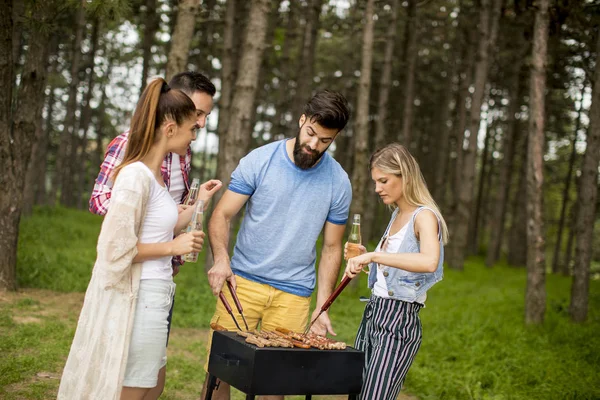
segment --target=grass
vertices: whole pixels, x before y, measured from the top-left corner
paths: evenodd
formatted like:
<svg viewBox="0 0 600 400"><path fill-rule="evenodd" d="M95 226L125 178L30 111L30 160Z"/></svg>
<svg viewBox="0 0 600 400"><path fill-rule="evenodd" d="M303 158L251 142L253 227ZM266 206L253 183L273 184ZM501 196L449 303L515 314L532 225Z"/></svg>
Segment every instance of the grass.
<svg viewBox="0 0 600 400"><path fill-rule="evenodd" d="M423 327L423 343L406 381L406 390L422 399L600 399L600 281L591 281L588 323L576 325L569 322L568 311L571 279L550 274L547 278L547 310L544 325L526 327L523 322L526 273L524 269L499 265L490 269L483 267L483 260L471 257L462 272L446 269L445 278L428 293L427 307L421 311ZM22 221L18 260L19 285L30 290L0 296L0 399L47 399L55 397L61 370L68 353L82 299L92 268L101 219L86 212L61 209L37 209L33 216ZM169 347L169 368L166 392L163 397L167 399L196 399L204 378L202 368L206 355L206 330L216 302L209 290L201 259L197 264L186 264L176 279L177 287L173 332ZM332 321L340 339L352 344L364 307L357 297L369 295L364 275L357 289L344 291L331 310ZM238 391L233 399L244 398Z"/></svg>

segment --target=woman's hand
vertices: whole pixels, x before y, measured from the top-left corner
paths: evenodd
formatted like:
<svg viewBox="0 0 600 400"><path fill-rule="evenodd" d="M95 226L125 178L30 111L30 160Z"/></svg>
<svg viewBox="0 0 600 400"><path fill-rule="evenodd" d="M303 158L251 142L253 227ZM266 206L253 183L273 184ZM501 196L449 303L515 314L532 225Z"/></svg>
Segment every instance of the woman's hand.
<svg viewBox="0 0 600 400"><path fill-rule="evenodd" d="M201 231L194 231L187 233L183 233L177 236L172 242L172 248L171 255L176 256L192 253L198 253L202 251L205 234Z"/></svg>
<svg viewBox="0 0 600 400"><path fill-rule="evenodd" d="M351 258L347 260L347 266L345 270L345 275L351 278L353 278L362 271L364 267L368 265L371 261L373 253L364 253L364 254Z"/></svg>
<svg viewBox="0 0 600 400"><path fill-rule="evenodd" d="M222 183L220 180L212 179L202 184L199 189L198 196L197 200L203 200L205 209L208 208L209 201L218 190L222 187Z"/></svg>
<svg viewBox="0 0 600 400"><path fill-rule="evenodd" d="M367 250L363 245L346 242L344 246L344 259L347 260L350 258L358 256L363 254L367 252Z"/></svg>

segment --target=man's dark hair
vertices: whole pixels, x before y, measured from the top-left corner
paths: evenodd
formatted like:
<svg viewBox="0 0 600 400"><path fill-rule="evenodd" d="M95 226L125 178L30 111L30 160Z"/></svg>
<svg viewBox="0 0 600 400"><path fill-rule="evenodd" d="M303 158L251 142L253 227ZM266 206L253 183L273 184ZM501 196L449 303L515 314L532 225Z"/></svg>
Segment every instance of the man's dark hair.
<svg viewBox="0 0 600 400"><path fill-rule="evenodd" d="M314 95L304 107L304 114L311 122L315 122L324 127L330 129L336 129L340 131L345 127L350 117L350 112L347 99L341 94L337 92L328 90L323 90Z"/></svg>
<svg viewBox="0 0 600 400"><path fill-rule="evenodd" d="M177 74L172 77L168 85L173 89L178 89L184 92L189 96L196 92L200 92L205 93L211 96L215 96L216 90L214 85L206 76L201 73L192 71L186 71Z"/></svg>

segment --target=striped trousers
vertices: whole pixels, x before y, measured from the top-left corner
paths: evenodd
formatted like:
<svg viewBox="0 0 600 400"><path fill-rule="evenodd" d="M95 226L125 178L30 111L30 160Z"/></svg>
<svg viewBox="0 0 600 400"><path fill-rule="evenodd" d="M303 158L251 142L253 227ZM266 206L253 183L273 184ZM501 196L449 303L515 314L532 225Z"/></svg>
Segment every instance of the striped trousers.
<svg viewBox="0 0 600 400"><path fill-rule="evenodd" d="M366 306L356 339L355 348L365 352L365 368L363 372L363 384L359 400L396 400L408 371L419 349L422 338L422 332L419 311L423 305L398 300L383 298L372 295Z"/></svg>

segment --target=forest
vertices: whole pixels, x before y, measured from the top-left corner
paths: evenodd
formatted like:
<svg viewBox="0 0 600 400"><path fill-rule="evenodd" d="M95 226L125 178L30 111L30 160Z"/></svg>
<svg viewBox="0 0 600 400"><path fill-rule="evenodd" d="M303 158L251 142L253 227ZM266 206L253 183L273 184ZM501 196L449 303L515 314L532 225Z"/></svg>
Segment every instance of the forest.
<svg viewBox="0 0 600 400"><path fill-rule="evenodd" d="M600 269L600 221L598 196L600 157L600 2L590 0L43 0L3 0L0 12L0 187L0 292L35 287L57 290L52 284L39 284L30 272L32 244L31 221L87 210L91 192L109 141L127 129L138 98L152 77L168 78L187 69L205 74L216 85L215 107L193 145L192 177L205 181L214 177L226 185L240 159L254 148L295 135L304 103L319 89L338 90L348 98L352 112L348 126L338 135L329 151L350 176L353 193L351 212L361 214L364 243L377 242L389 218L389 210L376 198L368 167L369 156L378 148L395 141L407 146L420 164L426 183L448 222L450 237L445 256L445 267L460 277L474 262L484 270L522 271L521 322L526 325L542 326L551 310L547 282L556 276L567 281L562 287L564 315L575 328L599 321L593 305L598 306ZM210 251L206 251L205 271L212 265ZM592 356L597 368L600 358L597 348ZM67 229L62 239L67 246L71 233ZM78 286L57 291L84 291Z"/></svg>

